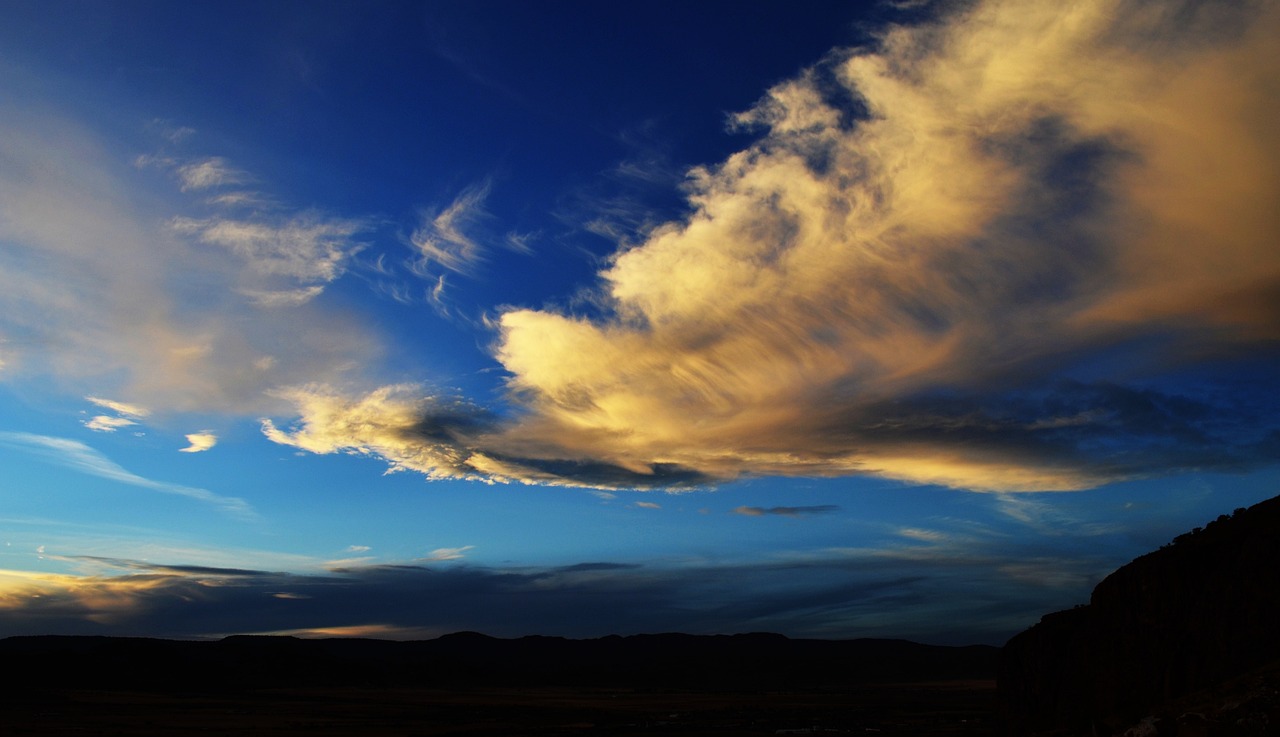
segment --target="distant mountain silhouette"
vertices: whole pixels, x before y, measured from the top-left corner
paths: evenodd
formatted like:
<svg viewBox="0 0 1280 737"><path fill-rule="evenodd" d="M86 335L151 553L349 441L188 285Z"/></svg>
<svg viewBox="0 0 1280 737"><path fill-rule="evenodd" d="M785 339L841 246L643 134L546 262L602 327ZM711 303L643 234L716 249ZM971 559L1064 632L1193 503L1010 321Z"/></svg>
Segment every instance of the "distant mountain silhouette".
<svg viewBox="0 0 1280 737"><path fill-rule="evenodd" d="M990 646L942 647L897 640L807 640L762 633L721 636L662 634L580 640L536 636L502 640L475 633L459 633L432 640L406 642L354 639L309 640L290 637L236 636L209 642L75 636L17 637L0 640L0 659L11 672L23 674L17 689L98 688L201 692L270 688L286 682L294 687L547 686L597 686L736 689L797 688L846 684L994 678L999 649Z"/></svg>
<svg viewBox="0 0 1280 737"><path fill-rule="evenodd" d="M1141 735L1280 735L1280 599L1280 496L1215 520L1118 569L1095 588L1090 604L1045 616L1038 624L1011 639L1003 649L998 683L1007 708L1011 734L1110 735L1129 729ZM1185 713L1191 706L1214 713Z"/></svg>

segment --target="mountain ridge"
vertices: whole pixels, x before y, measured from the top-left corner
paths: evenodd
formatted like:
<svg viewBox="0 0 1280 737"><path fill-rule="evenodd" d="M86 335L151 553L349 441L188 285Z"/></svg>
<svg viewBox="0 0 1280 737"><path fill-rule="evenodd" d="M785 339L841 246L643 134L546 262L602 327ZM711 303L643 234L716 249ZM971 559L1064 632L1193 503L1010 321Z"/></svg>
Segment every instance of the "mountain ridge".
<svg viewBox="0 0 1280 737"><path fill-rule="evenodd" d="M288 636L236 635L213 641L197 641L91 636L20 636L0 640L0 659L27 674L27 687L55 683L63 687L168 689L253 689L288 683L310 686L607 685L744 689L821 686L850 683L994 678L999 648L982 645L958 647L874 639L834 640L794 639L768 632L728 635L646 634L577 640L536 635L509 639L462 631L430 640L403 641L351 638L306 639Z"/></svg>
<svg viewBox="0 0 1280 737"><path fill-rule="evenodd" d="M1096 586L1087 605L1045 615L1036 625L1017 635L1002 648L998 681L1007 707L1010 734L1114 734L1143 720L1175 722L1174 705L1256 670L1271 671L1280 654L1280 496L1220 517L1117 569Z"/></svg>

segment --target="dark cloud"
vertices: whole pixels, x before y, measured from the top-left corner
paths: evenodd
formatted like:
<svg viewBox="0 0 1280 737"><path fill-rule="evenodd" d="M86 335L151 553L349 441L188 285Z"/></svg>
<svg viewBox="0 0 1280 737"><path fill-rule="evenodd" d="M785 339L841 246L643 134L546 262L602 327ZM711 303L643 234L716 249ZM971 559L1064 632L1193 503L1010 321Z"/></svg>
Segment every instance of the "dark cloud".
<svg viewBox="0 0 1280 737"><path fill-rule="evenodd" d="M825 514L839 511L840 507L836 505L816 505L812 506L778 506L767 508L752 506L740 506L734 509L733 513L748 516L756 516L773 515L795 517L803 515Z"/></svg>
<svg viewBox="0 0 1280 737"><path fill-rule="evenodd" d="M933 642L998 644L1047 609L1064 607L1088 596L1084 586L1107 570L1097 561L1060 562L1081 572L1079 586L1027 592L1021 583L991 569L989 558L960 556L941 567L887 550L877 554L834 553L803 559L770 563L686 568L591 562L551 568L499 568L464 565L443 566L383 565L344 568L321 576L113 561L112 566L149 572L119 576L47 576L39 585L39 596L11 596L0 609L0 629L9 634L83 634L202 638L238 633L286 633L323 636L344 632L398 638L421 638L470 629L505 638L534 634L581 637L673 631L704 634L767 631L810 637L901 636ZM1011 597L1012 604L1003 610L969 614L986 604L973 601L973 578L981 581L987 597ZM951 632L938 623L961 620L967 623Z"/></svg>

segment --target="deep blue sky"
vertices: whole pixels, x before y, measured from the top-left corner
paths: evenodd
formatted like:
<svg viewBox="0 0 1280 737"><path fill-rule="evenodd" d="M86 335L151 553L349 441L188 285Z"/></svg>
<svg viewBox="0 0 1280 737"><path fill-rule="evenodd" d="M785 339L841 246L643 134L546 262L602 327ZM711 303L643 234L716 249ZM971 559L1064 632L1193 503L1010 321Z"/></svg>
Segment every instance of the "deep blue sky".
<svg viewBox="0 0 1280 737"><path fill-rule="evenodd" d="M1080 603L1107 572L1192 527L1278 493L1280 448L1277 98L1279 14L1272 3L991 2L971 3L531 3L505 2L306 3L6 2L0 16L0 635L59 632L208 638L237 632L422 637L469 628L503 636L772 630L799 637L904 637L938 643L1000 642L1046 612Z"/></svg>

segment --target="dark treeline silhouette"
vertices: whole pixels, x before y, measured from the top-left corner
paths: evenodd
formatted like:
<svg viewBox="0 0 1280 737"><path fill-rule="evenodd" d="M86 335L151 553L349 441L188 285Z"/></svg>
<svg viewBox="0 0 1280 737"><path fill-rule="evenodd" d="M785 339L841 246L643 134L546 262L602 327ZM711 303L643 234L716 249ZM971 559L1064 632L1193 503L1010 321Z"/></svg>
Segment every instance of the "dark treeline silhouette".
<svg viewBox="0 0 1280 737"><path fill-rule="evenodd" d="M301 639L290 637L235 636L211 642L81 636L17 637L0 640L0 662L22 676L18 688L130 688L210 691L256 689L288 684L300 687L520 686L535 685L750 689L792 688L851 683L994 678L998 649L990 646L942 647L897 640L805 640L764 633L721 636L663 634L578 640L535 636L506 640L466 632L423 641L402 642L362 639Z"/></svg>

